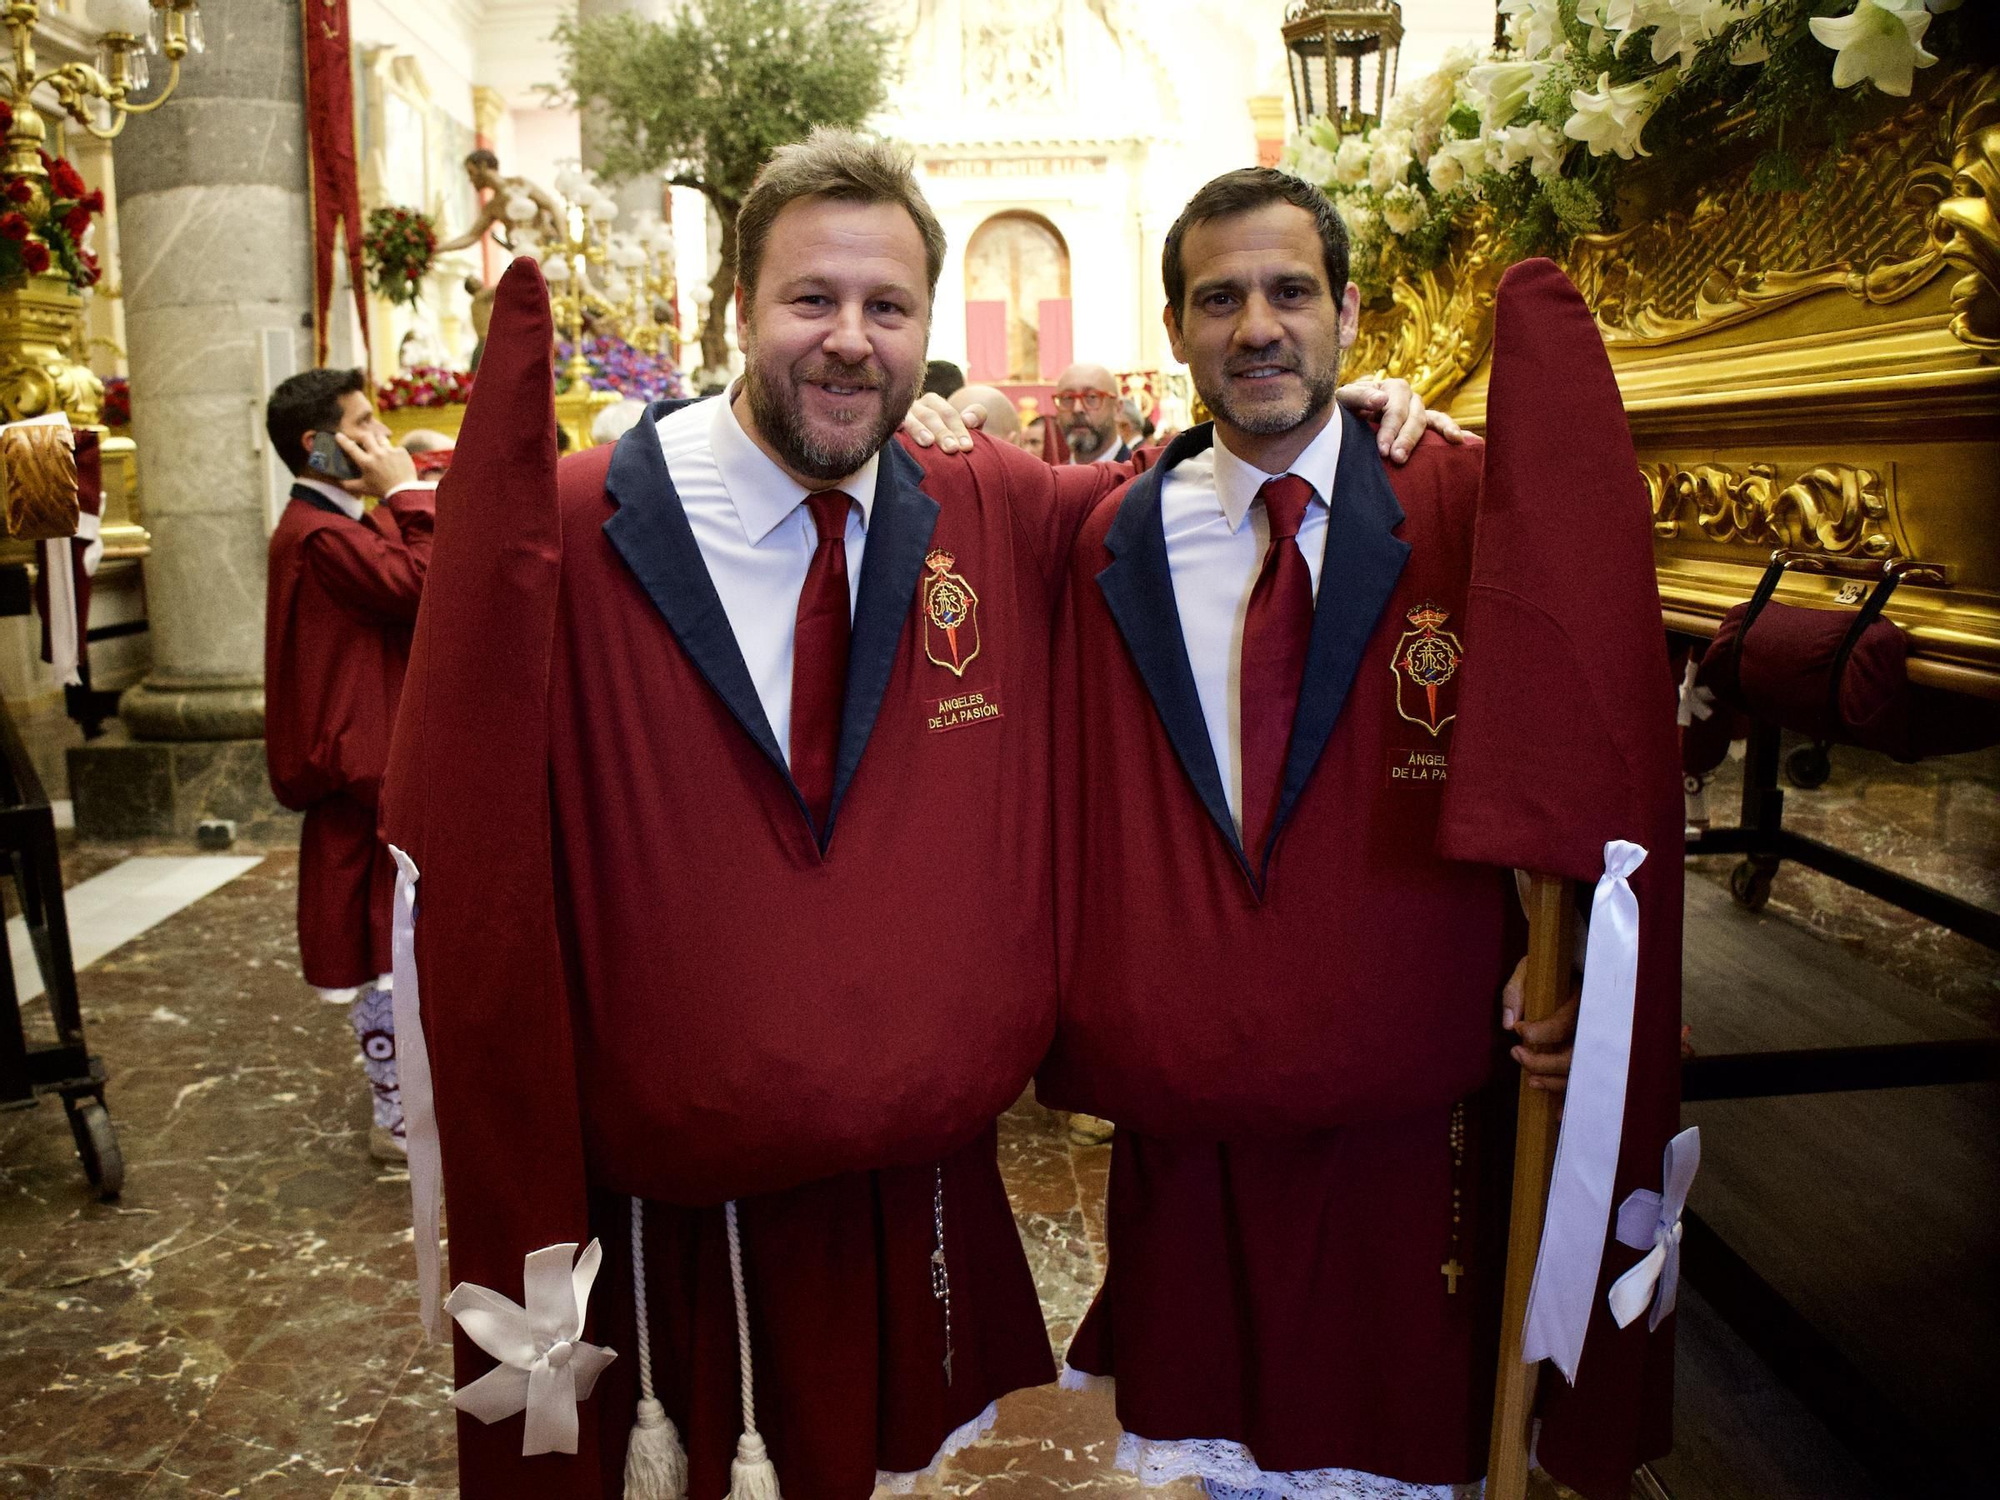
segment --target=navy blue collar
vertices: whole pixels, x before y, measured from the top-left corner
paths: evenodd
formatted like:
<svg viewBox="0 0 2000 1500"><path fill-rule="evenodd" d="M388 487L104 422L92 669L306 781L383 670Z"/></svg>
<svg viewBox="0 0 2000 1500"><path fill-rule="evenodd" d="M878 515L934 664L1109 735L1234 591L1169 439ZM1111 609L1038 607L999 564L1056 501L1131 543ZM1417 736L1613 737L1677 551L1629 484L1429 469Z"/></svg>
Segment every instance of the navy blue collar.
<svg viewBox="0 0 2000 1500"><path fill-rule="evenodd" d="M1344 428L1325 541L1306 671L1288 749L1276 817L1264 849L1245 852L1231 814L1189 662L1167 556L1161 505L1164 478L1177 464L1211 447L1213 424L1201 424L1177 436L1156 465L1139 476L1128 489L1104 542L1113 559L1096 578L1186 775L1253 888L1261 892L1271 853L1333 731L1368 640L1400 577L1410 546L1393 534L1404 518L1366 425L1340 408Z"/></svg>
<svg viewBox="0 0 2000 1500"><path fill-rule="evenodd" d="M769 723L667 467L656 426L660 419L690 402L659 401L618 441L607 471L606 488L618 509L602 528L703 677L786 784L803 817L811 818ZM828 852L837 815L860 765L881 705L939 511L938 503L921 490L922 467L893 440L882 452L856 604L833 792L825 828L815 831L821 854Z"/></svg>
<svg viewBox="0 0 2000 1500"><path fill-rule="evenodd" d="M291 500L302 502L341 519L351 521L355 519L331 499L308 486L295 483L288 494Z"/></svg>

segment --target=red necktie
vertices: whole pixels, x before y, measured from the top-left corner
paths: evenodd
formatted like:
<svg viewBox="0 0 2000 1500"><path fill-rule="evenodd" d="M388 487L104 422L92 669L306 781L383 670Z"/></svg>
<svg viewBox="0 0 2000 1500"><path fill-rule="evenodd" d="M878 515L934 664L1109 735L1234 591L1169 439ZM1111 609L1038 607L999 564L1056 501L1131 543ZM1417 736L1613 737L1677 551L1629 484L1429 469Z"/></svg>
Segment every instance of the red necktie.
<svg viewBox="0 0 2000 1500"><path fill-rule="evenodd" d="M851 604L844 538L851 498L838 490L807 495L806 500L819 537L798 602L794 643L790 734L790 769L817 831L824 834L832 797L846 679L851 628Z"/></svg>
<svg viewBox="0 0 2000 1500"><path fill-rule="evenodd" d="M1270 521L1270 542L1248 606L1242 646L1240 688L1242 819L1245 849L1254 870L1259 868L1276 813L1287 749L1305 670L1314 610L1310 571L1296 538L1313 491L1306 479L1289 474L1269 480L1258 491Z"/></svg>

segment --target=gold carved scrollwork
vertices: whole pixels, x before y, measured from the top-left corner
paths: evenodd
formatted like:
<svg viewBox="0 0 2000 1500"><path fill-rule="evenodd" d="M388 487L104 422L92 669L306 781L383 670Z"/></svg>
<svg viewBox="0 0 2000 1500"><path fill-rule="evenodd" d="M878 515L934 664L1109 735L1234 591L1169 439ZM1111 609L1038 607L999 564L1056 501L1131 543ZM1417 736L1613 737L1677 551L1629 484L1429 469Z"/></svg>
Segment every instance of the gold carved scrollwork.
<svg viewBox="0 0 2000 1500"><path fill-rule="evenodd" d="M1483 216L1442 266L1413 278L1399 278L1392 287L1392 308L1365 312L1346 367L1365 378L1397 376L1408 380L1425 402L1440 406L1484 357L1492 340L1493 306L1498 280L1493 237Z"/></svg>
<svg viewBox="0 0 2000 1500"><path fill-rule="evenodd" d="M1820 465L1781 485L1774 465L1753 464L1738 468L1713 463L1683 467L1669 462L1641 466L1650 499L1655 535L1667 541L1686 536L1689 526L1709 541L1777 547L1856 559L1887 559L1901 555L1893 509L1881 475L1872 469L1834 463Z"/></svg>
<svg viewBox="0 0 2000 1500"><path fill-rule="evenodd" d="M1686 212L1675 209L1617 233L1582 236L1571 249L1568 268L1611 345L1657 345L1739 322L1813 295L1836 291L1877 306L1909 297L1950 266L1968 273L1953 293L1961 312L1952 332L1982 350L2000 347L2000 234L1996 234L1994 198L2000 194L2000 70L1962 75L1855 139L1836 165L1826 197L1808 206L1800 195L1752 192L1747 167L1718 182Z"/></svg>
<svg viewBox="0 0 2000 1500"><path fill-rule="evenodd" d="M1911 175L1905 198L1915 207L1928 208L1930 232L1938 254L1954 269L1964 273L1952 288L1951 299L1956 315L1951 325L1952 334L1990 359L2000 355L2000 68L1984 74L1969 87L1952 133L1948 162L1936 162Z"/></svg>
<svg viewBox="0 0 2000 1500"><path fill-rule="evenodd" d="M57 275L32 276L27 285L0 295L0 420L13 421L65 411L74 425L96 424L101 414L104 388L97 376L71 356L78 298Z"/></svg>

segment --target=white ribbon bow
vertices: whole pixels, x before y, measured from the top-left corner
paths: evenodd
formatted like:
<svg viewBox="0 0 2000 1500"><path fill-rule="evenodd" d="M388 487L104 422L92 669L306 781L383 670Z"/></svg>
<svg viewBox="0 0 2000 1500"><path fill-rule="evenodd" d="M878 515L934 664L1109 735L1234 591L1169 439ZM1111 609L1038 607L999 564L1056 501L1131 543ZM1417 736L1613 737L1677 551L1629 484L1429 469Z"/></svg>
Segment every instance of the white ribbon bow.
<svg viewBox="0 0 2000 1500"><path fill-rule="evenodd" d="M1665 1195L1642 1189L1633 1191L1619 1208L1616 1235L1619 1242L1636 1249L1650 1249L1648 1254L1617 1279L1607 1294L1612 1313L1619 1327L1628 1326L1651 1301L1648 1329L1653 1330L1674 1310L1677 1294L1684 1204L1701 1159L1699 1127L1689 1127L1670 1140L1664 1150L1662 1178Z"/></svg>
<svg viewBox="0 0 2000 1500"><path fill-rule="evenodd" d="M388 848L397 866L392 925L393 982L391 991L397 1041L398 1080L404 1113L408 1167L412 1194L413 1242L417 1264L421 1317L427 1337L435 1342L443 1337L440 1295L443 1271L440 1251L441 1155L426 1037L423 1029L419 981L414 950L414 927L419 870L407 854L392 844Z"/></svg>
<svg viewBox="0 0 2000 1500"><path fill-rule="evenodd" d="M1594 892L1578 1020L1544 1228L1525 1320L1523 1358L1529 1362L1550 1358L1573 1385L1598 1284L1622 1133L1636 1000L1640 935L1639 908L1628 879L1648 856L1643 846L1615 839L1604 846L1604 869Z"/></svg>
<svg viewBox="0 0 2000 1500"><path fill-rule="evenodd" d="M494 1369L453 1394L452 1404L488 1425L525 1409L523 1457L552 1452L575 1454L578 1440L577 1404L589 1396L600 1373L616 1356L615 1351L580 1341L588 1297L602 1258L600 1242L593 1240L571 1267L578 1246L571 1241L528 1253L524 1266L525 1309L508 1298L476 1284L460 1282L445 1301L446 1308L472 1341L501 1363Z"/></svg>

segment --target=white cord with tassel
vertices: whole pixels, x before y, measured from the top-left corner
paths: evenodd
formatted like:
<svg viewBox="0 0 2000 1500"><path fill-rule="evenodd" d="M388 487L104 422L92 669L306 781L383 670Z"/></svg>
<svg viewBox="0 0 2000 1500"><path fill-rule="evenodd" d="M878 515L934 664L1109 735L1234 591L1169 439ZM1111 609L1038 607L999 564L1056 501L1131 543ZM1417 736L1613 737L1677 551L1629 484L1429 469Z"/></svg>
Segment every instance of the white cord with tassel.
<svg viewBox="0 0 2000 1500"><path fill-rule="evenodd" d="M640 1397L627 1447L623 1500L687 1500L687 1459L677 1428L655 1396L652 1377L652 1363L643 1244L643 1200L631 1197L631 1254L638 1353Z"/></svg>
<svg viewBox="0 0 2000 1500"><path fill-rule="evenodd" d="M725 1205L726 1229L739 1344L743 1430L731 1469L731 1484L727 1500L780 1500L778 1477L756 1425L751 1343L736 1202L732 1200Z"/></svg>

